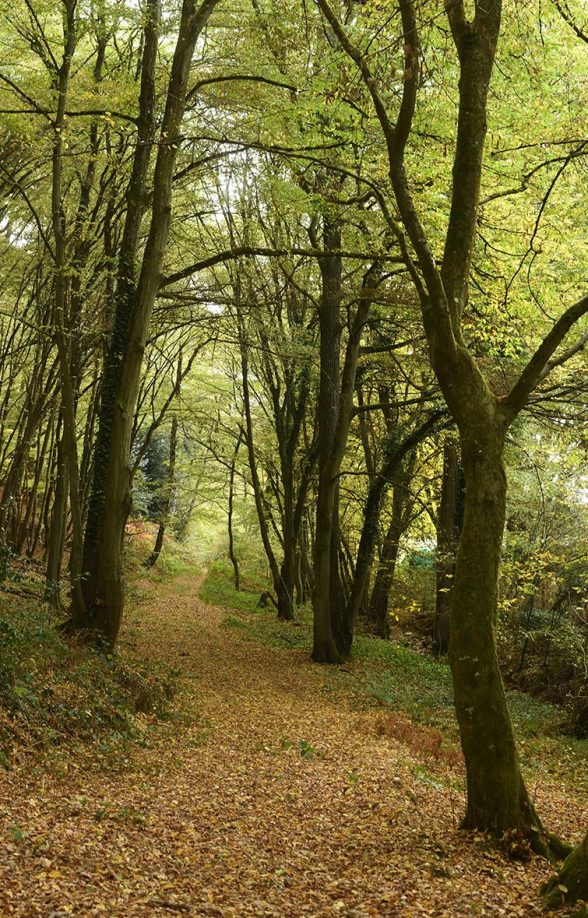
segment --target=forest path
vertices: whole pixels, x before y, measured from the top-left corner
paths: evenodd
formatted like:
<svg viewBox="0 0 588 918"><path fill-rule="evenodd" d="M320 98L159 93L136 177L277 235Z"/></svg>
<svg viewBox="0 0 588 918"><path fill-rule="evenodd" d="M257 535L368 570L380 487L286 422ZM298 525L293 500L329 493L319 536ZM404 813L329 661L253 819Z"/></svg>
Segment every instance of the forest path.
<svg viewBox="0 0 588 918"><path fill-rule="evenodd" d="M140 600L129 613L122 639L141 656L166 661L186 672L184 702L190 720L172 729L168 723L150 731L149 746L132 750L123 769L93 771L73 760L64 772L20 774L18 788L0 804L8 824L25 827L28 844L10 843L0 855L0 916L155 916L177 914L227 916L442 916L501 915L510 917L540 915L536 887L548 871L544 862L510 863L456 829L463 803L458 793L432 778L406 746L376 733L377 711L359 711L334 685L328 668L313 666L303 651L266 647L244 640L235 629L223 627L224 610L204 604L198 597L199 577L189 574L165 583L141 582L137 588Z"/></svg>

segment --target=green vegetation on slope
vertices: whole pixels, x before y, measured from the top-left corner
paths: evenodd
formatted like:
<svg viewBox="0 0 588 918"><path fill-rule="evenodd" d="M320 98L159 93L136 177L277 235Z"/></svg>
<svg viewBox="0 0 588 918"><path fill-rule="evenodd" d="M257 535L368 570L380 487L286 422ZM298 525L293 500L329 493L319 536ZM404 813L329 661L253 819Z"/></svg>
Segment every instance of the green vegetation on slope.
<svg viewBox="0 0 588 918"><path fill-rule="evenodd" d="M129 742L143 742L146 718L166 716L169 703L176 690L176 673L168 667L148 665L119 655L105 655L92 648L66 638L56 629L60 619L31 592L21 596L3 592L0 604L0 766L9 767L13 759L32 752L45 752L53 747L79 742L90 744L97 755L109 755Z"/></svg>
<svg viewBox="0 0 588 918"><path fill-rule="evenodd" d="M326 671L326 690L335 697L339 688L350 688L361 706L378 706L407 714L414 722L439 729L451 743L458 743L450 669L447 663L420 653L411 648L365 635L357 635L354 641L352 662L336 669ZM522 692L508 691L507 696L510 711L519 737L522 763L540 780L562 779L571 786L588 788L588 741L572 739L565 735L566 722L564 709L540 701ZM211 566L200 590L202 600L226 608L225 627L236 630L243 638L260 644L309 652L312 645L312 616L309 607L301 607L297 622L279 622L273 607L258 608L258 599L268 585L259 577L245 578L241 592L234 591L230 565L219 560Z"/></svg>

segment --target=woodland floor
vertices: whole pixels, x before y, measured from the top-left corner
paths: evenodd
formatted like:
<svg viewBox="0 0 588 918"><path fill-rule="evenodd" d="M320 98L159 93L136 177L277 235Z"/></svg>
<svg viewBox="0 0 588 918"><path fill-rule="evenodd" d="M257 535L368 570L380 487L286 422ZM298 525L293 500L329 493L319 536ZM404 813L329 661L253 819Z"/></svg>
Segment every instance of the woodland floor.
<svg viewBox="0 0 588 918"><path fill-rule="evenodd" d="M451 780L423 780L418 774L419 750L380 732L381 710L362 709L351 692L329 690L328 670L311 664L305 651L262 646L223 626L224 611L198 600L198 577L187 574L170 583L140 583L141 600L129 614L122 645L145 658L166 659L185 673L181 703L185 716L181 722L150 727L148 745L132 748L125 763L107 770L72 754L49 769L38 767L17 768L0 776L0 916L154 916L176 914L230 916L468 916L475 915L532 916L542 914L537 889L550 870L544 861L513 862L457 827L462 808L459 767L441 760L437 764ZM586 820L586 797L572 795L556 780L533 788L539 808L550 828L573 840ZM10 834L14 826L24 827L24 839Z"/></svg>

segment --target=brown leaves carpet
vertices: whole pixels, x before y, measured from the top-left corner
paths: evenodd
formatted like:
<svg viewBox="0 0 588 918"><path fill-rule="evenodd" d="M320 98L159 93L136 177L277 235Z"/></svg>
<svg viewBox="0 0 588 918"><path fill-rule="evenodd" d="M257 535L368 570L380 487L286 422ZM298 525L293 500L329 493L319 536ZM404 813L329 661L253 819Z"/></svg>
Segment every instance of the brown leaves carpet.
<svg viewBox="0 0 588 918"><path fill-rule="evenodd" d="M150 726L148 746L133 749L123 767L89 763L75 753L53 769L22 767L0 776L0 916L160 916L177 914L219 916L403 916L533 916L542 914L536 888L550 870L542 860L515 864L457 828L464 800L444 782L420 780L414 751L373 729L379 712L360 712L347 697L334 699L325 691L326 669L311 665L304 653L254 645L220 624L224 613L197 600L197 578L183 578L172 585L142 584L143 600L129 615L125 637L143 657L163 658L188 672L183 703L192 715L187 724ZM568 799L558 787L537 788L537 803L550 827L569 838L583 829L579 800Z"/></svg>

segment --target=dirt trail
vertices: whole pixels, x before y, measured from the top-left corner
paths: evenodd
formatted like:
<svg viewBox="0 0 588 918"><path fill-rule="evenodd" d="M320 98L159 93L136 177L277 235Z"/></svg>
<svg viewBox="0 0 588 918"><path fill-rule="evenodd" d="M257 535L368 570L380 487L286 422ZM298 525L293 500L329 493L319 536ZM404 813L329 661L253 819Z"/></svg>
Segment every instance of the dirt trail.
<svg viewBox="0 0 588 918"><path fill-rule="evenodd" d="M462 803L458 793L431 779L403 744L375 735L375 712L361 713L329 691L329 670L311 665L304 653L260 646L243 640L236 631L222 626L224 612L197 599L198 578L185 576L170 584L140 584L141 603L130 613L123 638L143 656L166 660L187 672L187 704L192 723L154 732L148 747L134 750L126 767L109 773L85 770L73 758L64 774L23 773L0 779L0 815L3 846L0 850L0 916L159 916L176 914L230 916L448 916L493 915L540 916L535 889L547 870L539 859L525 865L509 863L456 830ZM10 838L10 826L26 826L28 845Z"/></svg>

